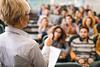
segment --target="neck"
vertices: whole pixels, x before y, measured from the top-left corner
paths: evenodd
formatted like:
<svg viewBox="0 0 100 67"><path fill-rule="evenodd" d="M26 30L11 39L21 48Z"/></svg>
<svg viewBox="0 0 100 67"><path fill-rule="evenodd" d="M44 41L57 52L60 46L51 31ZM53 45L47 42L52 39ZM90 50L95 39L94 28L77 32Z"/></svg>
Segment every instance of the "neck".
<svg viewBox="0 0 100 67"><path fill-rule="evenodd" d="M24 29L19 25L15 25L14 27L20 29Z"/></svg>
<svg viewBox="0 0 100 67"><path fill-rule="evenodd" d="M84 42L88 42L88 38L82 38L83 43Z"/></svg>
<svg viewBox="0 0 100 67"><path fill-rule="evenodd" d="M58 40L58 38L54 37L54 40Z"/></svg>
<svg viewBox="0 0 100 67"><path fill-rule="evenodd" d="M85 38L87 39L83 39L84 43L85 42L89 39Z"/></svg>

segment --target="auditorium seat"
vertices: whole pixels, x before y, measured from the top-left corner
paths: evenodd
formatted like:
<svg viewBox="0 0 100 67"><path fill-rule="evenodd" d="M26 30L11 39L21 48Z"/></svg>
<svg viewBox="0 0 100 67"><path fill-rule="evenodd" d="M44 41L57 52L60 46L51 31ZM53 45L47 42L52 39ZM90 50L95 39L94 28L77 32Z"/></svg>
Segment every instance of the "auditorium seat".
<svg viewBox="0 0 100 67"><path fill-rule="evenodd" d="M70 62L66 62L68 63L58 63L54 66L57 67L80 67L82 66L76 63Z"/></svg>

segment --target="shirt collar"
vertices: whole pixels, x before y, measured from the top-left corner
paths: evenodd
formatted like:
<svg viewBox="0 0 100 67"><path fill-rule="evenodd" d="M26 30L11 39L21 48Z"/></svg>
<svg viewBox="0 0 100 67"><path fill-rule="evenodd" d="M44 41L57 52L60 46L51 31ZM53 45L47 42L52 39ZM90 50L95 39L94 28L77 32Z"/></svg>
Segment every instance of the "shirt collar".
<svg viewBox="0 0 100 67"><path fill-rule="evenodd" d="M11 26L7 26L5 29L5 32L9 32L14 33L21 35L29 35L27 33L22 30Z"/></svg>
<svg viewBox="0 0 100 67"><path fill-rule="evenodd" d="M84 41L84 39L83 39L80 37L79 36L80 41ZM88 42L89 38L88 36L86 41L88 44L89 40Z"/></svg>

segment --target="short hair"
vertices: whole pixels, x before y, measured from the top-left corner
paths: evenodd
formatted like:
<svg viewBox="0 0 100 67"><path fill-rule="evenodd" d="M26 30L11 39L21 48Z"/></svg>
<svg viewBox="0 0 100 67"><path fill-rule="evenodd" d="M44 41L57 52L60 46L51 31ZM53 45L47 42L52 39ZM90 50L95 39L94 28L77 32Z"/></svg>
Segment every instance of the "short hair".
<svg viewBox="0 0 100 67"><path fill-rule="evenodd" d="M64 8L62 8L61 11L69 12L68 11L68 10Z"/></svg>
<svg viewBox="0 0 100 67"><path fill-rule="evenodd" d="M26 12L29 12L30 10L29 4L28 4L26 0L1 0L0 5L0 12L3 17L4 23L5 21L8 25L12 25L13 26L14 25L19 21L20 17L24 16Z"/></svg>
<svg viewBox="0 0 100 67"><path fill-rule="evenodd" d="M69 17L73 19L72 15L69 14L69 15L66 16Z"/></svg>
<svg viewBox="0 0 100 67"><path fill-rule="evenodd" d="M88 32L89 32L89 28L85 26L80 26L79 31L82 29L86 29L87 31Z"/></svg>

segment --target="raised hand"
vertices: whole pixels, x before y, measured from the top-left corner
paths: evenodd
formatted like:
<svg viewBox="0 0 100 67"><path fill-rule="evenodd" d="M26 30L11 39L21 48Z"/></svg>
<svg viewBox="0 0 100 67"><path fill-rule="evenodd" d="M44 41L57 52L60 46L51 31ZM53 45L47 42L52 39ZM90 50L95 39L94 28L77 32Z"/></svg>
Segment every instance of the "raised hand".
<svg viewBox="0 0 100 67"><path fill-rule="evenodd" d="M52 45L53 39L53 34L51 32L48 36L48 37L45 41L45 45L50 46Z"/></svg>

